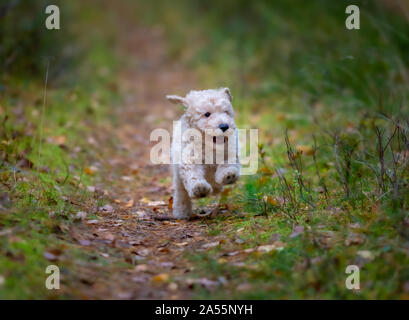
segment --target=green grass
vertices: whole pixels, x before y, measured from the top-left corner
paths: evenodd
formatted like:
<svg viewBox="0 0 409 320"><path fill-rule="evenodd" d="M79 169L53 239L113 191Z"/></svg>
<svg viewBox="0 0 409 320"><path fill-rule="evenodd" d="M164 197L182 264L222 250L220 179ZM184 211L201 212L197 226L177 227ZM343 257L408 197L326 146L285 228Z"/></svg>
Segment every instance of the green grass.
<svg viewBox="0 0 409 320"><path fill-rule="evenodd" d="M95 199L86 189L86 185L92 185L94 177L84 173L84 169L98 159L98 152L93 151L86 138L92 134L91 128L96 128L113 114L108 108L118 97L112 78L117 67L115 53L109 49L113 42L112 35L113 29L105 30L104 36L97 32L89 39L79 32L90 23L101 26L105 19L103 12L90 5L94 15L90 17L86 14L87 10L77 4L61 6L63 12L76 19L76 25L64 23L60 36L71 35L63 41L51 33L32 25L30 31L39 35L46 42L56 39L55 48L48 50L49 55L56 54L58 59L34 56L23 61L31 67L33 72L22 77L19 72L4 73L1 79L2 87L6 88L0 98L1 113L0 118L2 129L0 135L0 193L4 199L0 213L0 230L5 234L0 237L0 274L4 282L0 287L0 298L15 299L58 298L70 297L67 293L58 294L45 288L46 266L57 263L62 269L62 281L66 281L66 269L82 253L66 239L68 226L74 222L74 214ZM69 65L64 65L60 52L65 50L78 51L77 59L72 59ZM43 106L44 82L48 60L50 65L45 108ZM43 254L49 251L62 253L57 261L48 261ZM12 71L22 66L18 58ZM35 10L40 16L43 10ZM69 41L74 37L75 43Z"/></svg>

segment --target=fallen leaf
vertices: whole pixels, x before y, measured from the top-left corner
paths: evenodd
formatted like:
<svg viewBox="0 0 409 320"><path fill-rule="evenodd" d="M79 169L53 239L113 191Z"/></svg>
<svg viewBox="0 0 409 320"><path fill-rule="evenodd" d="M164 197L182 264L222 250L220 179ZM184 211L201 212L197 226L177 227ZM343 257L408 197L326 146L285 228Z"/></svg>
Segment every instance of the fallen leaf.
<svg viewBox="0 0 409 320"><path fill-rule="evenodd" d="M236 238L234 242L238 244L242 244L245 243L245 240L241 238L237 238L237 240Z"/></svg>
<svg viewBox="0 0 409 320"><path fill-rule="evenodd" d="M169 275L164 273L156 275L152 278L152 282L158 284L165 283L169 281Z"/></svg>
<svg viewBox="0 0 409 320"><path fill-rule="evenodd" d="M277 241L272 244L268 245L263 245L258 247L257 250L259 252L267 253L272 251L275 250L280 251L284 249L285 245L285 244L279 241Z"/></svg>
<svg viewBox="0 0 409 320"><path fill-rule="evenodd" d="M148 248L142 248L138 250L137 253L139 255L144 257L149 255L150 251Z"/></svg>
<svg viewBox="0 0 409 320"><path fill-rule="evenodd" d="M148 266L145 264L141 264L137 265L134 269L135 271L140 272L144 272L148 270Z"/></svg>
<svg viewBox="0 0 409 320"><path fill-rule="evenodd" d="M236 233L239 234L241 234L244 230L246 228L243 227L238 229L237 229Z"/></svg>
<svg viewBox="0 0 409 320"><path fill-rule="evenodd" d="M296 237L304 232L304 226L295 226L292 233L291 232L290 238L292 238Z"/></svg>
<svg viewBox="0 0 409 320"><path fill-rule="evenodd" d="M312 147L304 145L298 145L297 147L296 145L296 150L301 153L305 155L313 155L314 151Z"/></svg>
<svg viewBox="0 0 409 320"><path fill-rule="evenodd" d="M132 279L130 279L134 282L139 283L146 283L147 279L148 281L148 277L149 276L145 275L138 276L140 275L132 277Z"/></svg>
<svg viewBox="0 0 409 320"><path fill-rule="evenodd" d="M228 252L221 255L225 256L234 256L240 253L240 251L232 251L234 252Z"/></svg>
<svg viewBox="0 0 409 320"><path fill-rule="evenodd" d="M151 201L146 205L154 207L159 206L164 206L167 204L163 201Z"/></svg>
<svg viewBox="0 0 409 320"><path fill-rule="evenodd" d="M187 280L186 278L186 283L190 286L194 286L192 285L197 284L201 285L207 289L210 290L214 289L215 287L219 285L219 282L205 278L194 279L188 278Z"/></svg>
<svg viewBox="0 0 409 320"><path fill-rule="evenodd" d="M151 217L148 214L143 211L139 210L133 213L134 214L139 218L142 219L148 219Z"/></svg>
<svg viewBox="0 0 409 320"><path fill-rule="evenodd" d="M94 166L89 166L91 167L85 167L84 172L89 175L91 175L95 174L98 170L99 169Z"/></svg>
<svg viewBox="0 0 409 320"><path fill-rule="evenodd" d="M134 204L134 200L132 197L125 205L126 208L129 208L133 206Z"/></svg>
<svg viewBox="0 0 409 320"><path fill-rule="evenodd" d="M159 265L162 267L171 269L175 266L174 263L170 262L161 262Z"/></svg>
<svg viewBox="0 0 409 320"><path fill-rule="evenodd" d="M113 234L109 232L108 233L104 233L102 237L102 238L106 240L113 241L115 238Z"/></svg>
<svg viewBox="0 0 409 320"><path fill-rule="evenodd" d="M141 203L147 204L151 201L147 198L145 197L142 198L138 201Z"/></svg>
<svg viewBox="0 0 409 320"><path fill-rule="evenodd" d="M62 135L58 136L53 136L48 138L47 141L52 144L54 144L60 146L64 145L66 142L66 136Z"/></svg>
<svg viewBox="0 0 409 320"><path fill-rule="evenodd" d="M283 121L287 118L286 114L282 113L277 113L276 116L276 120L279 121Z"/></svg>
<svg viewBox="0 0 409 320"><path fill-rule="evenodd" d="M213 242L207 243L203 245L202 246L203 249L207 249L215 247L219 245L220 243L220 241L215 241L217 242Z"/></svg>
<svg viewBox="0 0 409 320"><path fill-rule="evenodd" d="M358 233L350 232L347 237L345 241L345 245L349 246L352 245L356 245L363 244L365 241L365 235L363 234Z"/></svg>
<svg viewBox="0 0 409 320"><path fill-rule="evenodd" d="M223 258L219 258L218 261L219 264L222 264L227 263L227 259Z"/></svg>
<svg viewBox="0 0 409 320"><path fill-rule="evenodd" d="M29 168L29 169L33 168L34 165L33 162L28 159L24 157L25 158L20 159L17 163L16 166L20 168Z"/></svg>
<svg viewBox="0 0 409 320"><path fill-rule="evenodd" d="M75 214L76 219L82 220L86 218L87 217L87 213L83 211L80 211L76 213L76 216Z"/></svg>
<svg viewBox="0 0 409 320"><path fill-rule="evenodd" d="M267 167L262 167L260 170L261 173L265 175L271 175L274 173Z"/></svg>
<svg viewBox="0 0 409 320"><path fill-rule="evenodd" d="M374 255L371 251L367 250L362 250L357 252L357 255L363 258L368 260L372 260L374 259Z"/></svg>
<svg viewBox="0 0 409 320"><path fill-rule="evenodd" d="M279 204L277 200L270 196L267 196L265 200L267 203L273 206L278 206Z"/></svg>
<svg viewBox="0 0 409 320"><path fill-rule="evenodd" d="M99 211L106 213L109 213L114 211L114 209L111 205L107 204L103 206L98 208L98 212Z"/></svg>
<svg viewBox="0 0 409 320"><path fill-rule="evenodd" d="M12 237L11 235L8 239L9 243L19 243L24 241L21 237L12 235Z"/></svg>
<svg viewBox="0 0 409 320"><path fill-rule="evenodd" d="M172 210L173 206L173 197L170 197L168 201L168 210Z"/></svg>
<svg viewBox="0 0 409 320"><path fill-rule="evenodd" d="M232 188L226 188L221 192L221 196L225 197L230 193L231 189Z"/></svg>
<svg viewBox="0 0 409 320"><path fill-rule="evenodd" d="M99 221L95 219L91 220L87 220L86 223L87 224L98 224Z"/></svg>
<svg viewBox="0 0 409 320"><path fill-rule="evenodd" d="M50 252L46 251L46 253L45 251L43 255L47 260L54 261L58 259L58 257L56 255Z"/></svg>
<svg viewBox="0 0 409 320"><path fill-rule="evenodd" d="M248 291L252 289L252 285L249 283L246 282L244 283L239 284L236 288L237 291Z"/></svg>
<svg viewBox="0 0 409 320"><path fill-rule="evenodd" d="M182 242L178 243L175 243L176 246L184 246L188 245L188 242Z"/></svg>
<svg viewBox="0 0 409 320"><path fill-rule="evenodd" d="M91 241L86 239L81 239L78 241L80 245L85 246L89 246L91 243Z"/></svg>
<svg viewBox="0 0 409 320"><path fill-rule="evenodd" d="M168 285L168 289L171 291L176 291L178 289L178 285L175 283L173 282Z"/></svg>

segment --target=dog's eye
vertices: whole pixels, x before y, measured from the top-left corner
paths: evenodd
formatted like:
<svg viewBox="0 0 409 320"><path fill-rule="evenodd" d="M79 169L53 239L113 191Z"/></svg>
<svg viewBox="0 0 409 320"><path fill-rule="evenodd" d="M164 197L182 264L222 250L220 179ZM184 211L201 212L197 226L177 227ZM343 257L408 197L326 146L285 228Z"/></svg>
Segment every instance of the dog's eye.
<svg viewBox="0 0 409 320"><path fill-rule="evenodd" d="M207 117L208 117L212 114L210 112L206 112L204 115Z"/></svg>

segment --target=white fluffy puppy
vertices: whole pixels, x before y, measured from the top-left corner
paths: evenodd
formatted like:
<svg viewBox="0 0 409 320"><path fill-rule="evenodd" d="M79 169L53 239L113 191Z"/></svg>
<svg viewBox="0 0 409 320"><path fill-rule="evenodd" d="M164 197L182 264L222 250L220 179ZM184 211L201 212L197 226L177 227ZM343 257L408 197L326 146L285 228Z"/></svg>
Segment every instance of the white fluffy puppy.
<svg viewBox="0 0 409 320"><path fill-rule="evenodd" d="M191 91L184 97L172 95L166 97L170 102L183 105L186 109L180 120L182 137L178 150L182 149L180 162L175 164L175 138L172 143L173 177L174 194L173 201L173 214L176 218L183 219L189 218L192 212L192 199L219 193L223 185L232 184L239 178L240 166L237 153L236 126L234 120L234 113L232 105L232 96L228 88ZM223 155L221 160L215 160L217 154L221 150ZM231 141L234 148L229 148ZM209 149L211 153L210 159L208 154ZM186 135L187 131L192 132Z"/></svg>

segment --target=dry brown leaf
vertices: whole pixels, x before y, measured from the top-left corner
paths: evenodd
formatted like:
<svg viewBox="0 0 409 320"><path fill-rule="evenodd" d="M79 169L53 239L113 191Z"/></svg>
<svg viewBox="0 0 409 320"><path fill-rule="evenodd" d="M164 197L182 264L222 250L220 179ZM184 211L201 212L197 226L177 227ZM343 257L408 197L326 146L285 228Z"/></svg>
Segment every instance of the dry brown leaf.
<svg viewBox="0 0 409 320"><path fill-rule="evenodd" d="M265 175L272 175L273 172L267 167L262 167L260 170L261 173Z"/></svg>
<svg viewBox="0 0 409 320"><path fill-rule="evenodd" d="M53 144L60 146L65 144L67 139L66 140L66 136L62 135L58 136L53 136L48 138L47 141Z"/></svg>
<svg viewBox="0 0 409 320"><path fill-rule="evenodd" d="M236 290L239 291L248 291L252 289L252 285L250 283L244 282L246 283L242 283L237 286Z"/></svg>
<svg viewBox="0 0 409 320"><path fill-rule="evenodd" d="M135 271L140 272L144 272L148 270L148 266L145 264L141 264L137 265L134 269Z"/></svg>
<svg viewBox="0 0 409 320"><path fill-rule="evenodd" d="M95 174L98 170L99 169L94 166L89 166L91 167L85 167L84 172L86 173L84 174L91 175Z"/></svg>
<svg viewBox="0 0 409 320"><path fill-rule="evenodd" d="M296 148L297 151L305 155L311 156L312 154L313 156L314 151L312 147L304 145L297 145Z"/></svg>
<svg viewBox="0 0 409 320"><path fill-rule="evenodd" d="M236 233L239 234L244 233L242 232L246 229L243 227L238 229L237 229Z"/></svg>
<svg viewBox="0 0 409 320"><path fill-rule="evenodd" d="M168 201L168 209L171 210L172 210L173 206L173 197L170 197Z"/></svg>
<svg viewBox="0 0 409 320"><path fill-rule="evenodd" d="M156 275L152 278L152 282L158 284L165 283L169 281L169 275L164 273Z"/></svg>
<svg viewBox="0 0 409 320"><path fill-rule="evenodd" d="M282 113L277 113L276 116L276 120L279 121L284 121L286 118L286 114Z"/></svg>
<svg viewBox="0 0 409 320"><path fill-rule="evenodd" d="M150 251L148 248L142 248L138 250L137 253L139 255L144 257L149 255Z"/></svg>
<svg viewBox="0 0 409 320"><path fill-rule="evenodd" d="M95 219L93 220L88 220L87 219L86 224L98 224L99 221Z"/></svg>
<svg viewBox="0 0 409 320"><path fill-rule="evenodd" d="M189 244L188 242L181 242L179 243L175 243L176 246L181 246L179 247L184 246L185 246Z"/></svg>
<svg viewBox="0 0 409 320"><path fill-rule="evenodd" d="M132 197L125 205L126 208L129 208L133 206L134 204L134 200Z"/></svg>
<svg viewBox="0 0 409 320"><path fill-rule="evenodd" d="M358 251L357 254L359 256L362 258L369 260L373 260L374 259L374 255L373 252L372 252L368 250L360 250L362 251Z"/></svg>
<svg viewBox="0 0 409 320"><path fill-rule="evenodd" d="M113 241L115 238L113 234L109 232L108 233L104 233L102 238L106 240Z"/></svg>
<svg viewBox="0 0 409 320"><path fill-rule="evenodd" d="M168 285L168 289L171 291L176 291L178 289L178 285L175 283L173 282Z"/></svg>
<svg viewBox="0 0 409 320"><path fill-rule="evenodd" d="M86 218L87 217L87 213L83 211L80 211L76 213L76 216L75 214L76 219L82 220Z"/></svg>
<svg viewBox="0 0 409 320"><path fill-rule="evenodd" d="M221 196L225 197L226 196L230 193L231 189L232 188L226 188L221 192Z"/></svg>
<svg viewBox="0 0 409 320"><path fill-rule="evenodd" d="M215 247L219 245L220 243L220 241L217 241L213 242L207 243L202 246L203 249L207 249Z"/></svg>
<svg viewBox="0 0 409 320"><path fill-rule="evenodd" d="M257 250L258 252L267 253L272 251L275 250L279 251L284 249L285 245L285 244L279 241L277 241L272 244L266 245L264 245L257 247Z"/></svg>
<svg viewBox="0 0 409 320"><path fill-rule="evenodd" d="M267 196L265 200L267 203L274 206L278 206L279 204L277 200L270 196Z"/></svg>
<svg viewBox="0 0 409 320"><path fill-rule="evenodd" d="M152 200L150 200L146 197L144 197L140 199L139 202L142 203L147 204Z"/></svg>
<svg viewBox="0 0 409 320"><path fill-rule="evenodd" d="M147 203L147 205L153 207L162 206L166 206L166 203L165 202L160 200L161 201L151 201Z"/></svg>

